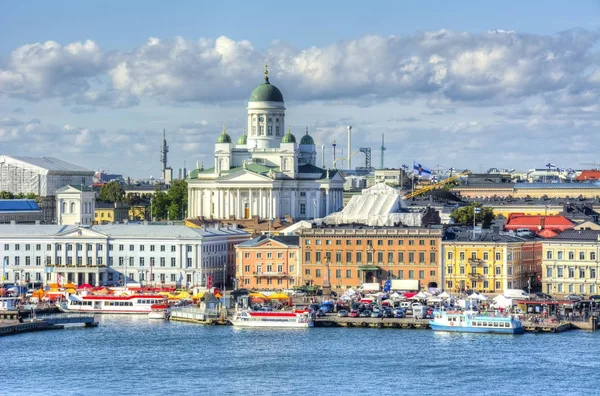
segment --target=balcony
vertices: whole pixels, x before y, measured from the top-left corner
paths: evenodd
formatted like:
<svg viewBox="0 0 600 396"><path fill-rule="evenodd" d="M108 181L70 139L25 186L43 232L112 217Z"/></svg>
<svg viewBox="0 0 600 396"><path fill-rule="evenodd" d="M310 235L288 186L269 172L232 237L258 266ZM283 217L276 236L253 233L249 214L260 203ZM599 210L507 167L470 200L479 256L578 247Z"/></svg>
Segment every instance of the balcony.
<svg viewBox="0 0 600 396"><path fill-rule="evenodd" d="M275 272L271 271L273 272L254 272L252 275L255 277L273 277L280 278L288 276L287 273L283 272Z"/></svg>
<svg viewBox="0 0 600 396"><path fill-rule="evenodd" d="M486 261L476 258L469 258L467 262L473 266L479 265L483 265L486 264Z"/></svg>

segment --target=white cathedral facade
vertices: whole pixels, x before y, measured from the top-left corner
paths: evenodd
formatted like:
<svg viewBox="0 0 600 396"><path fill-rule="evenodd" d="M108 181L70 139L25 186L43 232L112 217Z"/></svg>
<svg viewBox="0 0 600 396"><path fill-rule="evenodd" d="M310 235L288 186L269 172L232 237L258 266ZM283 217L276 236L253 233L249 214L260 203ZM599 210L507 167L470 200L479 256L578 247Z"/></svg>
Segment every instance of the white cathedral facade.
<svg viewBox="0 0 600 396"><path fill-rule="evenodd" d="M191 172L188 180L188 218L203 217L217 219L247 219L257 216L262 219L272 219L290 216L295 220L318 218L340 210L343 206L343 189L344 179L338 171L322 169L316 166L316 145L307 131L298 144L289 127L285 130L285 109L283 96L278 88L271 84L265 69L265 82L253 90L248 103L247 128L235 145L224 128L215 145L214 158L214 167L207 169L197 169Z"/></svg>

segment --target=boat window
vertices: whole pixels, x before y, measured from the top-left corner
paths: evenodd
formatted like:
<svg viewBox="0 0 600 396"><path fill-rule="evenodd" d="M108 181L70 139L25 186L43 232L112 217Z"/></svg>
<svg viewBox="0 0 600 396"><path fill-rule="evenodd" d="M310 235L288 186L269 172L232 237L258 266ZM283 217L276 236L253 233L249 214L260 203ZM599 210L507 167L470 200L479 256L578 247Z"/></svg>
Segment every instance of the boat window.
<svg viewBox="0 0 600 396"><path fill-rule="evenodd" d="M510 327L510 325L508 322L503 325L506 327Z"/></svg>
<svg viewBox="0 0 600 396"><path fill-rule="evenodd" d="M140 304L140 299L139 300L138 298L137 303Z"/></svg>
<svg viewBox="0 0 600 396"><path fill-rule="evenodd" d="M498 327L498 322L495 322L493 323L494 327Z"/></svg>

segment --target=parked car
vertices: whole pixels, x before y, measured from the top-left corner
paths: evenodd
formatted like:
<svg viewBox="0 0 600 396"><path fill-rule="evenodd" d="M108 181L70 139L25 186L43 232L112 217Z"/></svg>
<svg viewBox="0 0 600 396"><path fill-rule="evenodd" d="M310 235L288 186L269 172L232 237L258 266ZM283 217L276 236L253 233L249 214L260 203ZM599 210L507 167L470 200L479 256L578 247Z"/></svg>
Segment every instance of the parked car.
<svg viewBox="0 0 600 396"><path fill-rule="evenodd" d="M360 313L361 312L357 309L352 309L349 313L349 317L359 317Z"/></svg>
<svg viewBox="0 0 600 396"><path fill-rule="evenodd" d="M337 314L338 316L339 317L347 317L349 316L349 312L346 310L340 310L340 312L339 310Z"/></svg>
<svg viewBox="0 0 600 396"><path fill-rule="evenodd" d="M372 318L381 318L383 317L383 313L381 311L377 310L378 311L373 311L371 315Z"/></svg>
<svg viewBox="0 0 600 396"><path fill-rule="evenodd" d="M600 295L592 295L591 297L590 295L590 300L596 301L600 301Z"/></svg>
<svg viewBox="0 0 600 396"><path fill-rule="evenodd" d="M396 310L395 313L394 317L397 318L405 318L405 312L402 310Z"/></svg>
<svg viewBox="0 0 600 396"><path fill-rule="evenodd" d="M360 317L371 317L372 313L373 312L369 310L365 310L360 313Z"/></svg>
<svg viewBox="0 0 600 396"><path fill-rule="evenodd" d="M383 317L386 318L393 318L394 316L394 314L392 310L384 310L383 313Z"/></svg>
<svg viewBox="0 0 600 396"><path fill-rule="evenodd" d="M533 294L535 295L537 299L546 300L551 300L554 298L550 295L545 293L539 292L537 292Z"/></svg>
<svg viewBox="0 0 600 396"><path fill-rule="evenodd" d="M570 294L565 297L566 300L575 301L579 301L583 299L581 296L573 294Z"/></svg>

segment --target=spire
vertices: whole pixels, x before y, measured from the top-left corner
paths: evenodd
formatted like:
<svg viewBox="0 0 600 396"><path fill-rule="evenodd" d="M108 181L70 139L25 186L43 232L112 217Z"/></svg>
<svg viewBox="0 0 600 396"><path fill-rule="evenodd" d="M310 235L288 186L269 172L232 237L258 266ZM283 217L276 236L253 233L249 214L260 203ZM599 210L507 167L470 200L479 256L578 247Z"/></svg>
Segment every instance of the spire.
<svg viewBox="0 0 600 396"><path fill-rule="evenodd" d="M309 134L308 127L307 125L306 130L306 135L308 135Z"/></svg>
<svg viewBox="0 0 600 396"><path fill-rule="evenodd" d="M264 73L265 79L265 83L269 83L268 70L268 65L265 61L265 68Z"/></svg>
<svg viewBox="0 0 600 396"><path fill-rule="evenodd" d="M167 130L163 129L163 140L166 140L166 131Z"/></svg>
<svg viewBox="0 0 600 396"><path fill-rule="evenodd" d="M222 135L226 135L226 128L225 124L223 124L222 133Z"/></svg>

